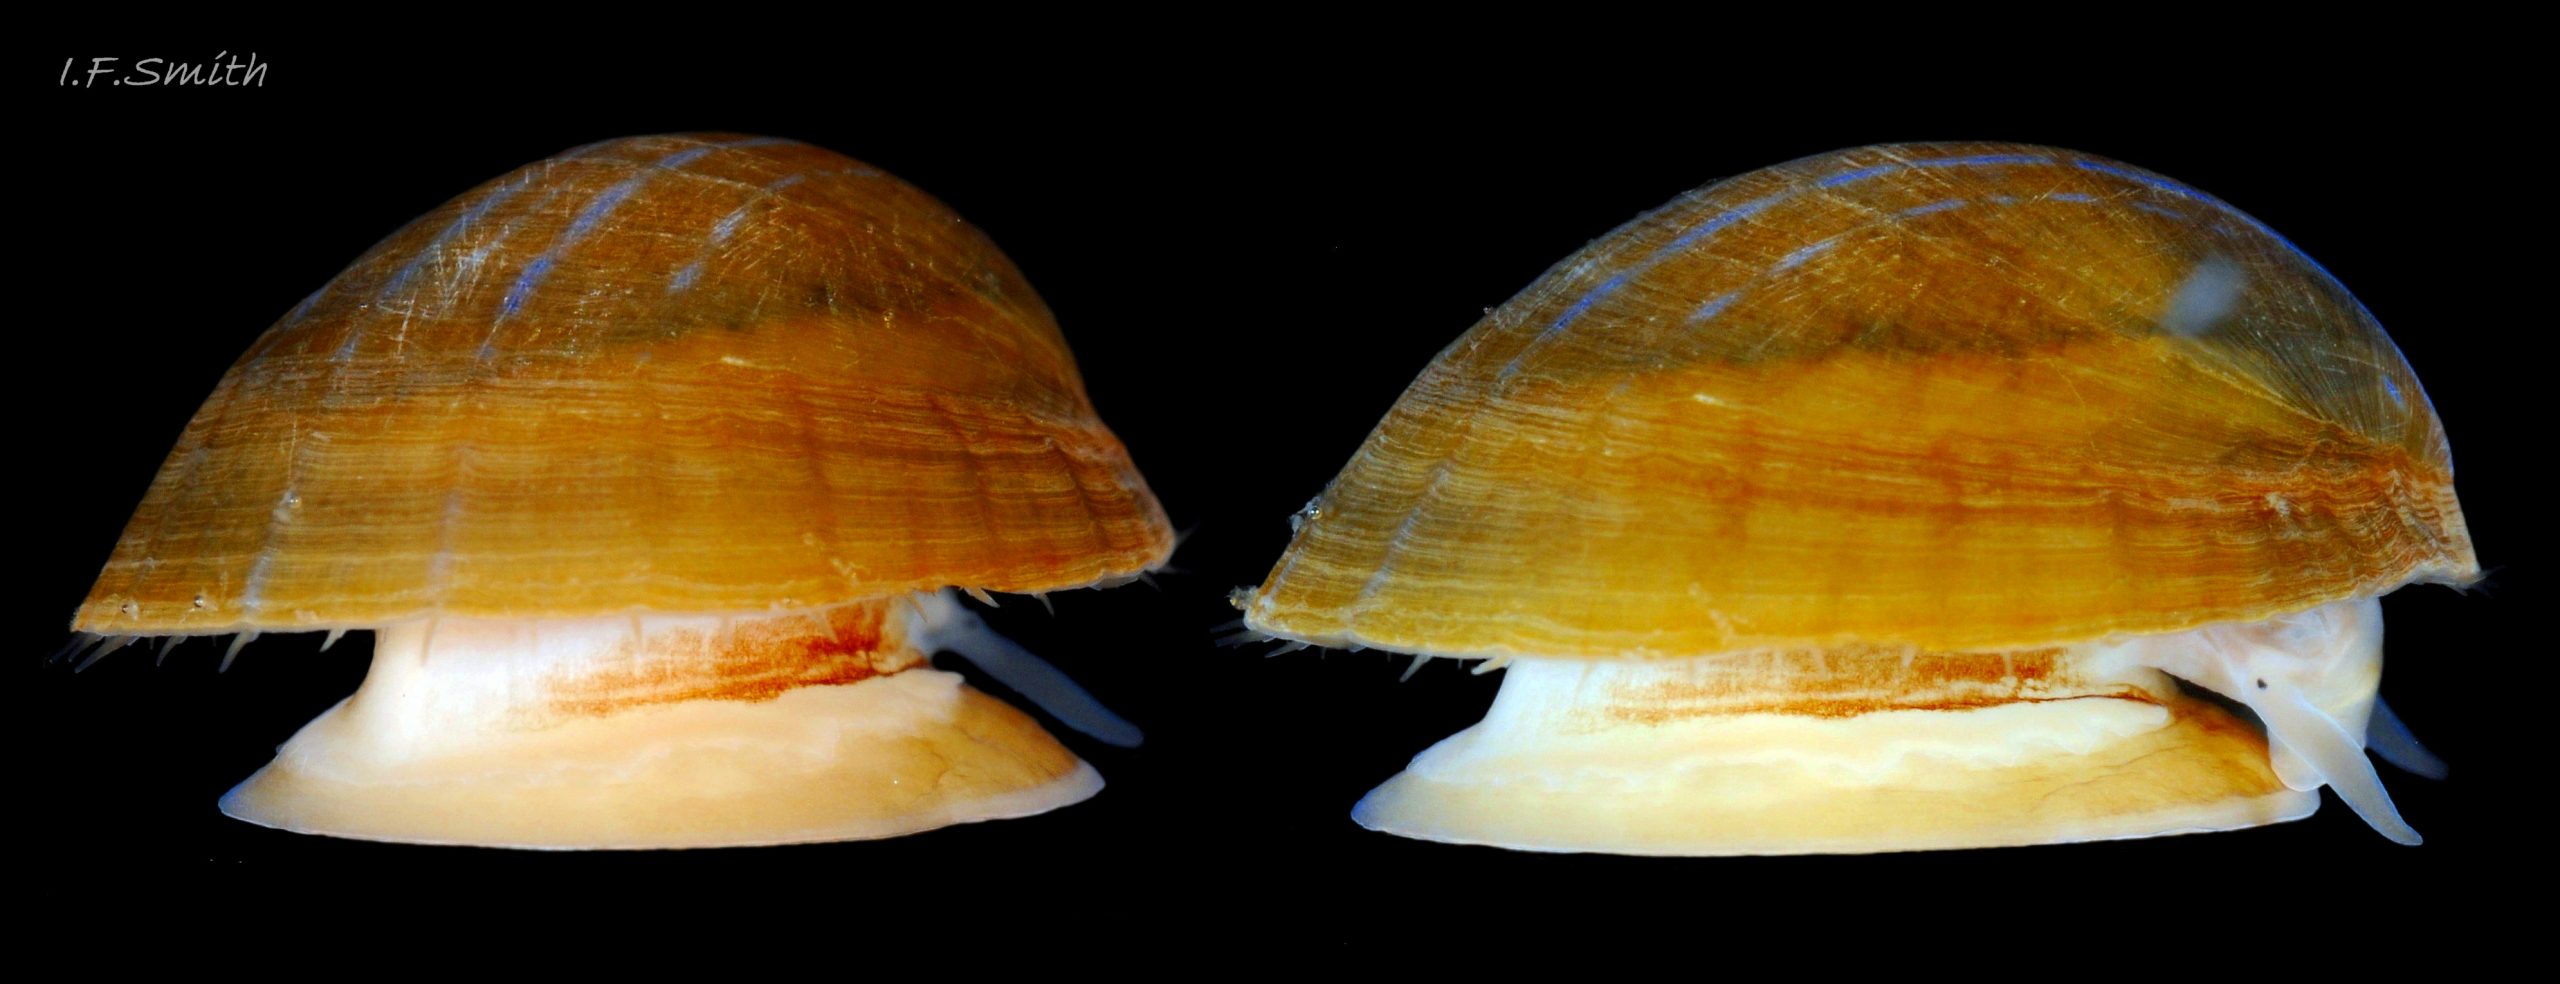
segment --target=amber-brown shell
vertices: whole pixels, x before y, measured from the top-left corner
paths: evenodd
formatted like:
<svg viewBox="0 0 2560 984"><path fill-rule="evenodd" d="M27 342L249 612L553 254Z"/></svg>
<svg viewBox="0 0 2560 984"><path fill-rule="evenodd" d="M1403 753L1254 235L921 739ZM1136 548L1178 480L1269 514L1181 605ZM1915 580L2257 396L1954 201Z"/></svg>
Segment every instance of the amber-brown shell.
<svg viewBox="0 0 2560 984"><path fill-rule="evenodd" d="M2072 151L2008 144L1875 146L1818 156L1743 175L1685 196L1589 245L1475 326L1421 375L1301 521L1293 543L1262 586L1239 599L1253 629L1299 640L1458 656L1668 657L1866 641L1962 651L2031 647L2269 616L2423 580L2476 578L2444 435L2415 376L2373 317L2330 275L2273 231L2212 197L2146 171Z"/></svg>
<svg viewBox="0 0 2560 984"><path fill-rule="evenodd" d="M833 152L785 140L716 135L626 138L575 149L470 190L392 235L269 330L225 376L171 453L74 623L82 631L130 634L378 624L431 612L486 617L804 607L950 585L1025 592L1090 584L1159 565L1171 549L1169 525L1121 445L1094 415L1060 330L1020 273L984 236L916 187Z"/></svg>

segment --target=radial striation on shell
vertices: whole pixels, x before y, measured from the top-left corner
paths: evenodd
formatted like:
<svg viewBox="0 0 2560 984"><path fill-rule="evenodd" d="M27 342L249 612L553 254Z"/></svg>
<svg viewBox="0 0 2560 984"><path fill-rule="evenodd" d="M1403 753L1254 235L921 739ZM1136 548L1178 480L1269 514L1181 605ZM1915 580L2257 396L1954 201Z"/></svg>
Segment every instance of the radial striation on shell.
<svg viewBox="0 0 2560 984"><path fill-rule="evenodd" d="M1095 414L1053 317L1011 263L979 232L917 188L844 156L787 140L712 135L627 138L576 149L483 184L399 230L269 329L231 369L180 438L74 622L82 632L144 634L364 626L431 614L491 618L813 607L954 585L1013 592L1068 588L1126 576L1164 561L1171 529L1124 450Z"/></svg>
<svg viewBox="0 0 2560 984"><path fill-rule="evenodd" d="M1254 630L1297 640L1453 656L1658 657L1885 642L1941 651L1994 651L2265 618L2424 580L2464 583L2479 572L2456 499L2446 438L2413 372L2372 316L2327 272L2267 227L2214 198L2153 173L2085 154L2013 144L1939 144L1863 148L1799 160L1712 185L1638 218L1565 260L1450 346L1414 383L1302 520L1290 548L1262 586L1238 599Z"/></svg>

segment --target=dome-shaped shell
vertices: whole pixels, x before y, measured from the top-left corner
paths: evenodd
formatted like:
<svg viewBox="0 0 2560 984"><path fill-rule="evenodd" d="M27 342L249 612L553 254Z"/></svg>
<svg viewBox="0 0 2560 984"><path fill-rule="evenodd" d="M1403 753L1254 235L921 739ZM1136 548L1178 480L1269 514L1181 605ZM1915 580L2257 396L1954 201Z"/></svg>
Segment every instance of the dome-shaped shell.
<svg viewBox="0 0 2560 984"><path fill-rule="evenodd" d="M279 322L226 374L170 455L74 623L82 631L129 634L377 624L430 612L491 617L800 607L951 585L1020 592L1085 585L1161 564L1172 544L1166 520L1121 446L1096 417L1052 316L1018 272L984 236L917 188L841 155L786 140L667 135L600 142L533 164L466 193L395 233Z"/></svg>
<svg viewBox="0 0 2560 984"><path fill-rule="evenodd" d="M2256 220L2177 182L2090 155L2024 145L1951 144L1862 148L1795 161L1714 184L1633 221L1571 257L1473 328L1419 377L1302 520L1293 543L1263 585L1239 600L1253 629L1299 640L1455 656L1677 656L1861 641L1955 650L2018 648L2264 617L2423 580L2477 577L2442 431L2412 371L2373 318L2322 268Z"/></svg>

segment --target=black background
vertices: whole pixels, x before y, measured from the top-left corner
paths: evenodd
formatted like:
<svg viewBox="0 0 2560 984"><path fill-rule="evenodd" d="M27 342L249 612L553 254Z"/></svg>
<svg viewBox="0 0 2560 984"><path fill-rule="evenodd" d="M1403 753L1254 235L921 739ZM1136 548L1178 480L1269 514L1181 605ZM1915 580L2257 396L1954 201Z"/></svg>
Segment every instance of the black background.
<svg viewBox="0 0 2560 984"><path fill-rule="evenodd" d="M1893 906L1907 914L2108 894L2359 909L2450 895L2510 848L2490 826L2505 712L2480 670L2530 661L2520 543L2545 413L2528 411L2546 316L2525 317L2513 235L2542 179L2496 136L2519 120L2501 85L2458 73L2360 72L2101 87L2060 61L2024 78L1868 71L1769 85L1734 68L1673 77L1479 80L1469 53L1437 53L1427 69L1389 59L1069 57L938 61L930 44L895 58L462 59L249 40L272 69L262 88L176 91L53 88L64 56L208 57L226 42L148 50L82 42L20 61L15 101L33 114L17 148L18 309L19 369L10 395L21 457L7 700L21 726L19 801L42 819L40 867L247 865L719 881L736 874L902 884L917 900L1001 904L1013 885L1044 907L1086 915L1276 903L1301 908L1315 939L1389 932L1418 913L1606 912L1636 888L1693 891L1700 904ZM2460 491L2491 582L2481 591L2411 588L2386 599L2391 654L2382 692L2456 771L2444 784L2384 772L2425 847L2391 846L2332 799L2314 819L2247 832L2062 847L1850 858L1675 860L1533 855L1405 841L1357 829L1347 807L1416 752L1478 718L1499 681L1440 661L1399 685L1399 658L1313 651L1274 658L1213 645L1229 589L1258 581L1286 542L1286 517L1321 489L1411 377L1474 321L1584 242L1695 185L1799 156L1865 143L1965 137L2056 144L2117 158L2200 186L2281 230L2334 271L2392 330L2444 418L2461 466ZM190 643L157 669L139 647L79 675L43 662L180 429L226 367L264 328L381 236L452 195L521 164L602 137L700 128L792 136L873 162L938 195L1004 247L1056 311L1098 405L1188 538L1159 585L1055 596L1056 616L1012 598L991 619L1149 730L1145 748L1127 752L1066 736L1110 781L1097 799L1053 814L881 842L754 850L568 855L403 847L280 834L223 819L214 799L363 677L365 638L317 654L317 637L268 637L216 676L217 644Z"/></svg>

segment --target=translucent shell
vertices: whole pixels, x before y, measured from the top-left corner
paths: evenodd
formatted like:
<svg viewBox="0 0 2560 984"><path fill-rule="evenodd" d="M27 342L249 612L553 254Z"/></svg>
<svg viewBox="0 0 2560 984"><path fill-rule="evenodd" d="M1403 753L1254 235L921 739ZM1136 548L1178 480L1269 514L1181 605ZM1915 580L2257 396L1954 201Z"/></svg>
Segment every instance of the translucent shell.
<svg viewBox="0 0 2560 984"><path fill-rule="evenodd" d="M1574 255L1473 328L1421 375L1301 521L1292 545L1263 585L1240 599L1252 628L1300 640L1456 656L1663 657L1885 641L1943 652L2017 649L2263 618L2424 580L2462 582L2478 576L2443 433L2415 376L2373 317L2328 273L2265 226L2201 192L2136 168L2069 151L2009 144L1868 147L1800 160L1717 183L1640 217Z"/></svg>
<svg viewBox="0 0 2560 984"><path fill-rule="evenodd" d="M980 233L917 188L842 155L785 140L668 135L596 143L526 167L464 194L392 235L269 330L225 376L171 453L74 624L89 633L142 634L381 624L430 613L487 618L803 608L947 586L1028 591L1088 585L1159 565L1172 546L1168 523L1120 444L1097 418L1052 316L1009 261Z"/></svg>

